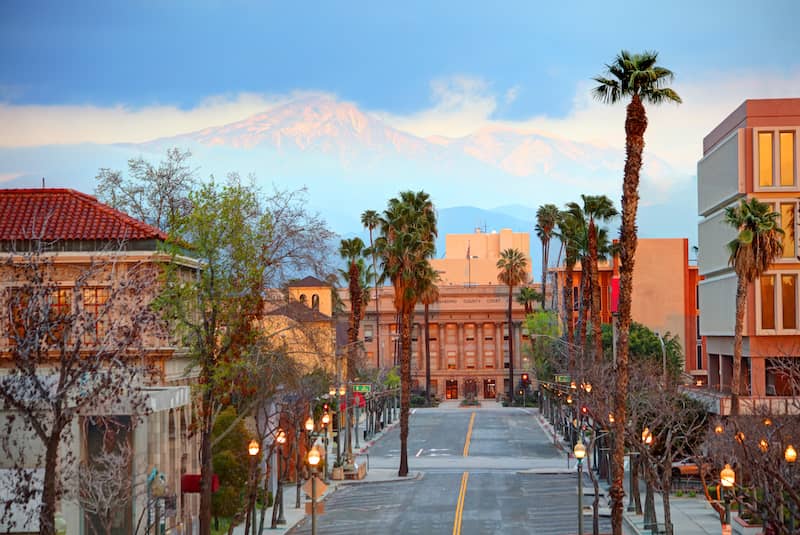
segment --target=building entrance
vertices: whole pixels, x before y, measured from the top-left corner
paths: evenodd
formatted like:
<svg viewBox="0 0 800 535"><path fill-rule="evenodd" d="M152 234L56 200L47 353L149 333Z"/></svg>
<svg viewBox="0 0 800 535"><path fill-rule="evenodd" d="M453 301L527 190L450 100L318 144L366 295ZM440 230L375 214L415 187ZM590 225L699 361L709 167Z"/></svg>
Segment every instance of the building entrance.
<svg viewBox="0 0 800 535"><path fill-rule="evenodd" d="M446 399L458 399L458 380L446 380Z"/></svg>
<svg viewBox="0 0 800 535"><path fill-rule="evenodd" d="M464 396L467 398L477 398L477 384L475 379L466 379L464 383Z"/></svg>
<svg viewBox="0 0 800 535"><path fill-rule="evenodd" d="M484 397L486 399L492 399L496 398L497 391L496 388L496 381L493 379L485 379L483 383Z"/></svg>

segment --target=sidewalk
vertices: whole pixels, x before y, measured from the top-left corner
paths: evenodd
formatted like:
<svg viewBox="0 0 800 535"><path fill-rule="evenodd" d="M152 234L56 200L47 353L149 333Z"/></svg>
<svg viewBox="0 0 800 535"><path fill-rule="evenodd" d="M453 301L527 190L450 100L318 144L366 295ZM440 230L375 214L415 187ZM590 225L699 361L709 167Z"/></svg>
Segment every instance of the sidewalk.
<svg viewBox="0 0 800 535"><path fill-rule="evenodd" d="M672 496L670 500L670 510L672 518L673 531L674 535L688 535L729 534L730 530L725 531L722 526L719 515L705 499L702 494L693 498ZM637 515L624 509L623 514L623 531L630 535L651 535L651 531L644 528L643 515ZM551 437L555 437L554 446L565 453L570 451L570 445L559 437L553 427L539 411L535 408L535 420L546 434ZM659 526L663 528L663 502L661 494L655 492L655 508ZM600 485L607 487L603 489L608 496L607 485ZM626 509L628 497L626 494L625 503Z"/></svg>
<svg viewBox="0 0 800 535"><path fill-rule="evenodd" d="M267 509L265 520L265 526L261 535L274 535L283 534L287 532L306 518L305 509L306 497L303 493L300 508L295 508L296 498L294 483L284 486L284 517L287 523L274 529L270 529L272 514L272 507ZM410 471L407 477L399 477L396 469L370 469L362 480L328 481L326 492L320 496L319 501L323 501L341 486L365 484L395 481L399 482L419 479L423 476L421 472ZM368 456L364 455L373 444L385 434L399 424L399 419L387 426L359 449L354 452L356 464L368 463ZM244 522L233 529L234 535L244 535ZM328 453L331 463L335 458L335 451Z"/></svg>

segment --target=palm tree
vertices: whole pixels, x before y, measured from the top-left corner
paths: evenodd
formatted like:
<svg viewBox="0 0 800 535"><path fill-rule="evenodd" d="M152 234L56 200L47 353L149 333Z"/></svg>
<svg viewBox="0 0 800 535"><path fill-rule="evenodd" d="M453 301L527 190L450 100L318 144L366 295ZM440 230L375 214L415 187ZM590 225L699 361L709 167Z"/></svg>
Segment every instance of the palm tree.
<svg viewBox="0 0 800 535"><path fill-rule="evenodd" d="M527 260L522 252L517 249L505 249L500 253L500 258L497 262L497 268L500 270L497 275L498 281L508 286L508 300L507 319L509 362L509 402L513 404L514 396L514 357L512 312L513 294L513 288L524 283L528 282L529 278L527 271Z"/></svg>
<svg viewBox="0 0 800 535"><path fill-rule="evenodd" d="M356 361L355 357L360 326L360 322L364 317L366 308L364 300L366 277L363 257L365 246L360 238L356 237L351 239L341 239L339 250L340 256L347 261L346 279L348 283L351 310L350 311L348 326L348 354L346 374L347 378L352 379L356 374ZM367 300L369 296L367 292Z"/></svg>
<svg viewBox="0 0 800 535"><path fill-rule="evenodd" d="M381 220L381 236L375 241L375 247L382 260L383 275L391 281L394 289L394 306L401 319L400 337L401 353L400 357L401 393L400 435L401 447L399 477L405 477L408 473L407 449L411 378L410 370L411 348L411 329L414 311L421 294L419 281L431 267L427 260L433 256L435 249L434 241L437 235L436 215L429 195L422 191L417 192L405 191L396 198L391 198Z"/></svg>
<svg viewBox="0 0 800 535"><path fill-rule="evenodd" d="M542 304L542 308L546 310L546 291L549 261L549 250L550 242L560 214L558 208L552 204L546 204L541 206L537 209L536 216L537 222L535 226L535 231L542 244L542 292L541 296Z"/></svg>
<svg viewBox="0 0 800 535"><path fill-rule="evenodd" d="M569 211L562 211L557 224L558 228L557 235L561 241L565 252L565 284L563 290L563 322L566 327L566 336L568 356L568 372L571 376L575 372L574 330L573 312L574 308L573 285L573 278L574 268L579 258L580 250L580 236L582 221Z"/></svg>
<svg viewBox="0 0 800 535"><path fill-rule="evenodd" d="M438 274L432 267L419 279L420 289L420 300L424 306L424 330L426 373L426 403L430 407L430 385L431 381L430 372L430 348L429 317L429 305L438 301L439 297L439 289L437 285L439 278Z"/></svg>
<svg viewBox="0 0 800 535"><path fill-rule="evenodd" d="M725 208L725 222L738 230L738 235L726 245L730 254L729 261L737 275L736 310L733 367L731 386L731 415L738 415L741 373L742 343L742 336L748 285L765 272L773 261L782 255L784 231L777 221L780 213L772 211L772 207L753 198L749 201L742 199L739 205Z"/></svg>
<svg viewBox="0 0 800 535"><path fill-rule="evenodd" d="M372 258L372 263L373 273L376 278L375 283L376 334L376 342L377 346L376 359L377 368L381 369L381 354L382 350L380 336L380 305L378 292L379 290L378 286L382 281L378 280L377 275L377 257L374 245L373 232L380 224L380 217L377 211L373 210L365 210L361 215L361 222L364 227L368 229L370 242L369 253Z"/></svg>
<svg viewBox="0 0 800 535"><path fill-rule="evenodd" d="M582 209L575 203L569 204L571 210L585 219L585 261L582 257L582 266L586 266L582 276L587 282L586 287L589 294L585 296L591 311L591 320L594 342L594 356L596 362L602 358L602 342L600 313L601 309L601 291L599 280L598 260L600 256L598 249L598 229L595 221L608 221L618 214L611 199L604 195L595 196L581 195L582 203Z"/></svg>
<svg viewBox="0 0 800 535"><path fill-rule="evenodd" d="M681 99L675 91L665 86L675 77L671 71L656 64L658 54L654 50L635 55L623 50L611 63L606 65L606 76L599 76L593 79L600 84L593 89L593 96L602 102L613 104L631 97L626 112L626 156L621 207L622 217L619 246L620 266L620 291L618 309L618 327L616 383L614 402L615 425L612 463L615 467L611 491L612 503L612 535L621 535L622 529L624 438L626 424L626 399L628 387L628 335L631 319L631 301L634 261L637 243L636 222L639 195L638 190L647 119L643 101L654 104L669 102L681 103Z"/></svg>
<svg viewBox="0 0 800 535"><path fill-rule="evenodd" d="M526 316L533 312L533 304L541 299L542 295L533 288L531 287L522 287L517 296L517 302L523 305Z"/></svg>

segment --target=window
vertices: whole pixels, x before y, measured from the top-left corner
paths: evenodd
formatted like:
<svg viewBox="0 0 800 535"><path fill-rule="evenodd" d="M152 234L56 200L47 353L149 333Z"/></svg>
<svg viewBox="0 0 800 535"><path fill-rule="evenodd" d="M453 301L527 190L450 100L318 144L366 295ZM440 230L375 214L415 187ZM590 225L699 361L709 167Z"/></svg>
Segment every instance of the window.
<svg viewBox="0 0 800 535"><path fill-rule="evenodd" d="M696 356L696 369L700 370L703 369L703 363L702 365L703 359L702 360L703 352L703 348L702 344L699 344L695 347L697 347Z"/></svg>
<svg viewBox="0 0 800 535"><path fill-rule="evenodd" d="M307 304L307 296L304 294L300 294L299 298L299 302L305 305Z"/></svg>
<svg viewBox="0 0 800 535"><path fill-rule="evenodd" d="M780 205L780 224L784 232L783 239L783 250L782 257L794 259L796 257L795 242L795 215L797 207L795 203L788 203L782 202Z"/></svg>
<svg viewBox="0 0 800 535"><path fill-rule="evenodd" d="M109 292L108 288L83 288L83 308L87 312L91 319L91 323L87 325L84 338L84 342L88 344L95 343L105 335L106 328L105 315L105 306L108 300Z"/></svg>
<svg viewBox="0 0 800 535"><path fill-rule="evenodd" d="M779 137L779 154L780 176L780 186L793 186L795 182L795 136L794 132L780 132Z"/></svg>
<svg viewBox="0 0 800 535"><path fill-rule="evenodd" d="M783 329L797 329L797 323L796 288L796 276L788 274L781 274L781 294L782 314L781 316Z"/></svg>
<svg viewBox="0 0 800 535"><path fill-rule="evenodd" d="M372 342L373 338L373 330L372 326L365 326L364 331L364 338L365 342Z"/></svg>
<svg viewBox="0 0 800 535"><path fill-rule="evenodd" d="M794 273L779 273L760 276L758 288L758 302L760 309L758 316L760 320L759 328L763 330L786 331L796 331L798 327L798 275Z"/></svg>
<svg viewBox="0 0 800 535"><path fill-rule="evenodd" d="M315 310L319 310L320 302L320 300L319 295L313 293L312 298L312 309Z"/></svg>
<svg viewBox="0 0 800 535"><path fill-rule="evenodd" d="M775 329L775 297L774 293L775 287L775 275L764 275L760 277L761 303L761 329Z"/></svg>
<svg viewBox="0 0 800 535"><path fill-rule="evenodd" d="M796 153L796 131L757 131L757 152L756 159L758 184L761 188L784 187L792 187L796 185L797 179L796 166L797 162Z"/></svg>
<svg viewBox="0 0 800 535"><path fill-rule="evenodd" d="M573 287L573 311L578 311L579 309L579 302L578 287Z"/></svg>
<svg viewBox="0 0 800 535"><path fill-rule="evenodd" d="M773 184L773 132L758 132L758 139L759 185L763 187L771 187Z"/></svg>

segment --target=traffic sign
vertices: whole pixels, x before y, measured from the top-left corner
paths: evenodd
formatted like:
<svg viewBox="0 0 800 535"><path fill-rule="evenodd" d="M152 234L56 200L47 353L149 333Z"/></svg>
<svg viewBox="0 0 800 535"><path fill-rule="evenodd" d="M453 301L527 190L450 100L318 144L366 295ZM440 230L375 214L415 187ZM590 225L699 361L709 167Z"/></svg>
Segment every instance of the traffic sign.
<svg viewBox="0 0 800 535"><path fill-rule="evenodd" d="M320 515L325 513L325 502L315 502L315 514ZM305 514L310 515L312 512L312 502L305 502Z"/></svg>
<svg viewBox="0 0 800 535"><path fill-rule="evenodd" d="M371 384L354 384L352 385L353 389L353 392L367 393L371 392Z"/></svg>
<svg viewBox="0 0 800 535"><path fill-rule="evenodd" d="M327 489L327 485L322 481L315 475L311 477L317 478L314 485L316 492L316 496L314 496L315 499L319 498ZM311 497L312 493L312 482L310 479L303 485L302 489L307 496Z"/></svg>
<svg viewBox="0 0 800 535"><path fill-rule="evenodd" d="M570 375L555 375L555 382L560 383L570 383L571 379Z"/></svg>

